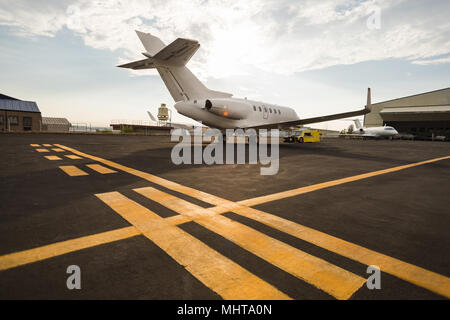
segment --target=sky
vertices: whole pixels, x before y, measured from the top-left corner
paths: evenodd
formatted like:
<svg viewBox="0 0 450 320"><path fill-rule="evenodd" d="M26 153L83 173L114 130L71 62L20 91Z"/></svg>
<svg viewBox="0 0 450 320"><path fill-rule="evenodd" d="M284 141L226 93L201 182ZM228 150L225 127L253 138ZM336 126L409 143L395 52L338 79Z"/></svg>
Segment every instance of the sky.
<svg viewBox="0 0 450 320"><path fill-rule="evenodd" d="M140 54L145 50L133 30L148 32L159 37L167 44L179 37L198 40L202 46L187 66L211 89L233 93L235 97L244 97L294 108L301 118L357 110L365 104L367 87L372 87L372 103L409 95L450 87L450 1L382 0L353 1L349 0L247 0L243 1L213 0L174 1L170 0L88 0L0 0L0 93L37 102L43 116L66 117L73 123L87 123L93 126L109 126L112 119L148 120L147 109L155 113L160 103L166 103L173 111L173 121L192 123L190 119L176 113L173 107L174 102L157 73L152 70L134 71L115 67L120 64L145 58ZM350 121L340 120L317 125L322 128L339 130L349 126Z"/></svg>

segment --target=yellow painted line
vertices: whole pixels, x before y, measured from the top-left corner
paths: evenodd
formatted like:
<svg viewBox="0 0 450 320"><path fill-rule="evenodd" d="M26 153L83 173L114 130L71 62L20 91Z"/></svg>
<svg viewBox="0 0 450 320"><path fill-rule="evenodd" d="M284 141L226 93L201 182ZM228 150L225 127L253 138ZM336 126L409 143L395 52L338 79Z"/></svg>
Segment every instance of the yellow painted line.
<svg viewBox="0 0 450 320"><path fill-rule="evenodd" d="M60 148L52 148L53 151L58 152L63 152L66 151Z"/></svg>
<svg viewBox="0 0 450 320"><path fill-rule="evenodd" d="M139 177L172 190L188 195L192 197L217 206L235 206L237 204L248 206L252 206L302 194L342 184L398 171L414 167L447 159L450 159L450 156L441 157L386 169L353 176L317 184L276 193L268 195L240 201L235 203L207 193L188 187L183 186L168 180L137 170L118 164L117 163L84 153L72 148L57 144L54 145L84 157L100 162L117 169Z"/></svg>
<svg viewBox="0 0 450 320"><path fill-rule="evenodd" d="M234 208L239 205L246 206L252 206L302 194L342 184L402 170L426 164L448 159L450 156L441 157L386 169L327 182L268 195L245 200L234 203L216 196L177 184L167 180L148 174L144 172L132 169L101 158L85 154L74 149L60 145L56 145L77 154L106 164L117 169L122 170L129 173L165 187L188 195L214 205L219 206L209 210L216 210L218 214L227 212L222 210L227 206ZM437 274L433 276L435 280L429 283L420 279L423 275L416 276L414 272L404 274L400 271L408 270L409 266L396 272L395 268L389 268L384 271L405 280L410 281L417 285L447 297L450 297L450 291L448 283L448 277ZM388 257L393 262L400 261L404 266L409 264L359 246L354 245L364 251L376 253L376 257ZM191 218L186 217L170 217L169 220L175 224L188 222ZM270 219L282 219L274 215L265 213L266 217L265 222L259 221L275 228L275 224L269 224ZM321 234L330 237L328 241L334 241L332 236L316 231ZM380 265L376 263L370 263L369 258L367 261L361 260L362 263ZM305 236L304 240L312 243L316 243L314 239L309 240ZM423 269L426 274L434 274L433 272ZM332 251L333 246L329 246L324 248ZM302 230L307 227L296 224ZM232 209L232 211L238 214L244 214L241 212L237 212ZM446 285L440 286L435 283L443 283ZM256 215L252 214L252 219L256 219ZM360 255L353 258L358 261ZM293 235L299 233L291 230ZM287 223L294 223L283 219ZM421 269L422 268L409 265L415 268ZM352 259L350 254L347 256ZM327 241L323 242L324 246ZM344 255L345 251L340 254ZM422 279L428 279L427 277Z"/></svg>
<svg viewBox="0 0 450 320"><path fill-rule="evenodd" d="M349 299L367 280L330 263L324 260L297 249L247 226L220 215L216 215L212 216L207 214L208 210L179 198L158 190L151 187L133 189L138 193L165 206L174 211L192 218L195 222L212 231L222 236L279 268L305 281L339 299Z"/></svg>
<svg viewBox="0 0 450 320"><path fill-rule="evenodd" d="M40 147L40 145L38 144L30 144L31 147Z"/></svg>
<svg viewBox="0 0 450 320"><path fill-rule="evenodd" d="M63 159L57 156L45 156L46 159L51 160L61 160Z"/></svg>
<svg viewBox="0 0 450 320"><path fill-rule="evenodd" d="M216 196L188 187L179 184L159 177L145 172L127 167L114 162L109 160L103 159L99 157L90 155L79 151L75 149L59 144L54 145L83 157L88 158L93 160L104 164L108 166L128 173L134 175L143 179L151 182L165 187L172 190L185 194L211 204L216 205L223 205L228 204L233 202L228 201Z"/></svg>
<svg viewBox="0 0 450 320"><path fill-rule="evenodd" d="M72 252L124 239L139 235L140 233L135 227L131 226L123 228L74 239L60 242L36 248L0 256L0 270L5 270L55 257Z"/></svg>
<svg viewBox="0 0 450 320"><path fill-rule="evenodd" d="M88 175L88 173L80 169L75 166L59 166L60 169L70 176L81 176Z"/></svg>
<svg viewBox="0 0 450 320"><path fill-rule="evenodd" d="M88 164L86 166L102 174L105 174L116 173L117 171L110 169L98 164Z"/></svg>
<svg viewBox="0 0 450 320"><path fill-rule="evenodd" d="M87 164L86 167L91 168L93 170L99 172L97 173L106 174L111 173L115 173L118 171L112 170L110 169L98 164Z"/></svg>
<svg viewBox="0 0 450 320"><path fill-rule="evenodd" d="M326 182L313 185L276 193L268 195L241 201L238 202L239 204L247 206L253 206L273 201L295 196L306 193L347 183L355 181L369 178L410 168L443 160L450 159L450 155L445 157L442 157L424 161L409 164L362 174L349 177Z"/></svg>
<svg viewBox="0 0 450 320"><path fill-rule="evenodd" d="M49 152L49 150L47 149L41 148L39 149L34 149L38 152L42 152L41 153L45 152Z"/></svg>
<svg viewBox="0 0 450 320"><path fill-rule="evenodd" d="M382 271L446 297L450 299L450 278L422 268L371 250L346 241L285 219L253 208L243 207L234 211L235 213L260 222L270 227L338 254L340 255L367 265L377 265Z"/></svg>
<svg viewBox="0 0 450 320"><path fill-rule="evenodd" d="M82 158L76 155L65 155L67 158L75 160L78 159L82 159Z"/></svg>
<svg viewBox="0 0 450 320"><path fill-rule="evenodd" d="M224 299L291 299L271 285L259 278L189 234L167 222L153 212L117 192L112 192L95 195L134 226L175 260L194 276L212 290L216 292Z"/></svg>
<svg viewBox="0 0 450 320"><path fill-rule="evenodd" d="M53 145L51 144L43 144L44 147L50 147Z"/></svg>

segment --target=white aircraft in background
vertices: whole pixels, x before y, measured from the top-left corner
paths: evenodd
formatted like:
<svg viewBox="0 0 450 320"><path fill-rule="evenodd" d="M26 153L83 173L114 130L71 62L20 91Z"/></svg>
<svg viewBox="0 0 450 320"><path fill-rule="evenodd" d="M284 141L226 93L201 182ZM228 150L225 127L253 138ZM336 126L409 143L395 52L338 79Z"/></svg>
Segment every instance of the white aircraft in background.
<svg viewBox="0 0 450 320"><path fill-rule="evenodd" d="M359 119L356 119L352 121L354 121L356 126L356 130L351 134L348 135L355 135L370 138L391 138L391 140L393 136L398 135L398 133L396 129L390 126L367 127L365 127L361 126Z"/></svg>
<svg viewBox="0 0 450 320"><path fill-rule="evenodd" d="M302 119L296 113L292 108L244 99L232 98L232 94L211 90L201 83L186 66L187 63L201 45L197 41L179 38L166 46L159 38L136 30L136 32L146 51L142 53L146 58L141 60L117 66L135 70L156 68L175 102L175 108L179 113L202 123L210 127L223 130L227 129L248 128L263 129L277 128L281 130L302 125L362 115L370 113L370 87L368 91L367 104L363 109L356 111Z"/></svg>

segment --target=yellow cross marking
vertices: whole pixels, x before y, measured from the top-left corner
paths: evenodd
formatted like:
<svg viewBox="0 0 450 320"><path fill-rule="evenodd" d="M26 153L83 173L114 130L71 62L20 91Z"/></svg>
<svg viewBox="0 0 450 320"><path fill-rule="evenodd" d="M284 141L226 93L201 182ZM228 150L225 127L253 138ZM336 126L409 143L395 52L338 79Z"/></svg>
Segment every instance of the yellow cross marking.
<svg viewBox="0 0 450 320"><path fill-rule="evenodd" d="M296 270L276 256L273 246L289 253L283 259L305 259L306 263L312 263L313 268L331 268L326 272L333 280L327 284L328 279L321 283L311 275L297 274L298 277L316 285L338 298L349 298L352 288L345 293L335 292L332 283L337 275L329 270L340 271L338 267L330 265L325 261L311 256L239 223L219 215L229 211L260 222L268 226L343 256L367 265L378 265L382 271L444 296L450 299L450 278L413 265L346 241L257 209L248 207L254 205L285 198L379 175L393 172L450 158L448 156L377 171L277 193L270 195L234 202L191 188L183 186L165 179L63 146L55 145L64 149L142 178L170 189L214 205L216 207L205 209L153 188L141 188L136 191L180 213L179 215L163 219L145 208L116 192L96 195L135 226L137 230L152 240L167 252L175 250L172 254L178 257L180 264L187 263L195 269L199 266L172 247L173 243L167 247L164 242L166 229L180 237L183 246L193 240L202 250L217 252L190 236L180 235L180 230L174 226L191 221L194 221L223 236L288 272L295 274ZM50 256L40 255L39 252L48 246L0 256L0 270L49 258ZM192 271L187 267L188 271L225 297L237 299L232 292L230 296L203 271L213 269L201 268ZM348 276L358 284L359 277L342 269L343 275ZM127 236L111 236L102 243L120 240ZM238 274L242 271L253 281L259 280L243 268ZM7 263L11 256L15 254L16 260L15 264ZM64 242L48 245L65 247ZM50 255L55 256L64 254L63 250ZM34 256L30 259L29 254L30 250L35 250ZM147 214L151 213L151 223L143 212ZM163 232L153 237L154 232ZM269 291L275 288L265 287ZM121 229L109 231L113 233ZM256 243L252 243L252 239L256 239ZM78 241L81 238L68 241Z"/></svg>

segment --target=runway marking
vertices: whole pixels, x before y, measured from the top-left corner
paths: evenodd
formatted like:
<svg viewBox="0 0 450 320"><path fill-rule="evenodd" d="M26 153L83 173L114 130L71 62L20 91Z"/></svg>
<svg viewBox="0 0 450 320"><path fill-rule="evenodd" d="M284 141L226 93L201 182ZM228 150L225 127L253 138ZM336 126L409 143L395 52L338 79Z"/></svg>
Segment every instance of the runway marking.
<svg viewBox="0 0 450 320"><path fill-rule="evenodd" d="M117 171L110 169L98 164L87 164L89 165L85 165L95 171L100 172L98 173L105 174L116 173Z"/></svg>
<svg viewBox="0 0 450 320"><path fill-rule="evenodd" d="M82 158L76 155L65 155L65 157L66 157L73 160L82 159Z"/></svg>
<svg viewBox="0 0 450 320"><path fill-rule="evenodd" d="M40 145L38 144L30 144L31 147L40 147Z"/></svg>
<svg viewBox="0 0 450 320"><path fill-rule="evenodd" d="M253 208L243 207L232 212L260 222L270 227L288 234L297 238L308 242L325 249L366 265L378 265L382 271L446 297L450 299L450 278L445 276L388 256L341 239L296 223L274 215Z"/></svg>
<svg viewBox="0 0 450 320"><path fill-rule="evenodd" d="M66 151L60 148L52 148L53 151L58 152L64 152Z"/></svg>
<svg viewBox="0 0 450 320"><path fill-rule="evenodd" d="M0 270L5 270L31 263L40 261L84 249L108 243L113 242L140 235L140 232L135 227L132 226L123 228L100 233L70 240L59 242L36 248L0 256Z"/></svg>
<svg viewBox="0 0 450 320"><path fill-rule="evenodd" d="M38 149L35 149L36 151L41 153L45 152L49 152L49 150L47 149L42 148Z"/></svg>
<svg viewBox="0 0 450 320"><path fill-rule="evenodd" d="M450 155L445 157L442 157L433 159L400 166L371 172L326 182L298 188L268 195L245 200L236 202L246 206L253 206L273 201L295 196L302 194L327 188L355 181L369 178L410 168L443 160L450 159Z"/></svg>
<svg viewBox="0 0 450 320"><path fill-rule="evenodd" d="M232 202L210 194L188 187L179 184L142 171L127 167L106 159L84 153L72 148L58 144L54 145L83 157L102 163L110 167L123 171L159 185L163 186L167 188L190 196L201 200L208 203L215 205L224 205L228 204Z"/></svg>
<svg viewBox="0 0 450 320"><path fill-rule="evenodd" d="M299 188L256 198L233 202L187 187L172 182L141 171L132 169L98 157L88 155L71 148L60 145L55 145L72 152L103 163L168 188L212 204L216 204L217 207L206 209L217 214L231 211L263 223L271 227L349 258L368 265L373 264L381 266L383 271L444 296L450 299L450 278L413 265L337 238L268 213L244 206L250 204L254 205L294 196L349 182L355 181L383 174L397 171L450 158L450 156L442 157L355 176L331 181L329 185L325 183ZM166 218L167 222L172 225L176 225L192 221L190 217L179 215Z"/></svg>
<svg viewBox="0 0 450 320"><path fill-rule="evenodd" d="M44 147L50 147L53 145L51 144L43 144Z"/></svg>
<svg viewBox="0 0 450 320"><path fill-rule="evenodd" d="M266 235L256 230L223 216L209 214L208 210L179 198L151 187L133 189L138 193L182 215L186 215L202 226L220 235L270 263L302 280L303 280L324 291L338 299L347 299L365 283L365 279L330 263L324 260L313 256Z"/></svg>
<svg viewBox="0 0 450 320"><path fill-rule="evenodd" d="M274 287L211 248L182 230L170 224L153 212L117 192L111 192L95 195L101 200L138 229L149 239L157 245L205 285L225 299L290 299L289 297Z"/></svg>
<svg viewBox="0 0 450 320"><path fill-rule="evenodd" d="M75 166L59 166L60 169L70 176L83 176L88 175L88 173L80 169Z"/></svg>
<svg viewBox="0 0 450 320"><path fill-rule="evenodd" d="M57 156L45 156L46 159L51 160L61 160L63 159Z"/></svg>
<svg viewBox="0 0 450 320"><path fill-rule="evenodd" d="M232 202L193 188L183 186L179 184L153 175L145 172L130 168L102 158L84 153L72 148L58 144L55 145L79 155L105 164L109 166L136 176L175 191L185 194L203 201L217 206L224 205L232 205L236 203L247 206L252 206L286 198L334 186L359 180L365 179L384 174L395 172L406 169L443 160L450 159L450 156L441 157L400 166L376 171L344 178L285 191L263 196L236 202Z"/></svg>

